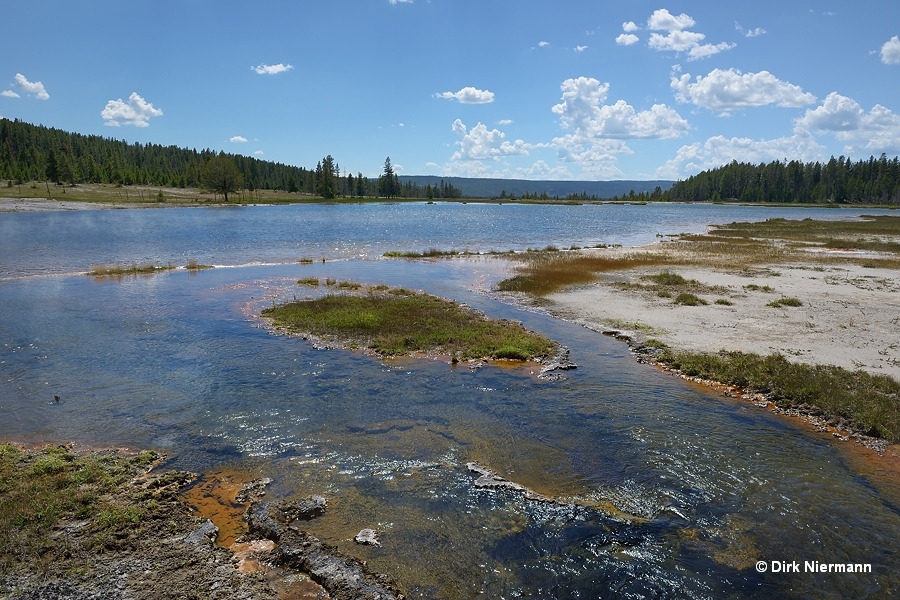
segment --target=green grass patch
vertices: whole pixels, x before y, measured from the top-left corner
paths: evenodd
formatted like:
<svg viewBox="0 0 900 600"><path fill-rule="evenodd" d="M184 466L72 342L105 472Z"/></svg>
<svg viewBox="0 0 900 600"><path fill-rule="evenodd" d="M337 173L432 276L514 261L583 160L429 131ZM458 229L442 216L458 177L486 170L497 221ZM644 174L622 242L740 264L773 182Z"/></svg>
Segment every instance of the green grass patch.
<svg viewBox="0 0 900 600"><path fill-rule="evenodd" d="M699 283L694 280L688 280L678 274L668 271L664 271L658 274L645 276L643 279L649 280L658 285L669 287L676 287Z"/></svg>
<svg viewBox="0 0 900 600"><path fill-rule="evenodd" d="M767 293L771 293L775 291L774 288L767 285L761 286L757 284L749 284L742 287L748 291L759 291Z"/></svg>
<svg viewBox="0 0 900 600"><path fill-rule="evenodd" d="M460 359L481 358L509 358L524 360L547 356L554 351L556 344L543 336L527 331L521 324L504 320L492 320L469 308L434 296L397 289L376 292L374 288L369 288L365 293L337 295L333 294L317 299L296 301L265 309L261 315L272 319L275 326L286 331L327 339L349 347L367 348L385 356L425 353L449 354Z"/></svg>
<svg viewBox="0 0 900 600"><path fill-rule="evenodd" d="M17 566L52 572L55 557L70 556L75 550L69 535L58 535L61 524L77 523L82 549L98 552L127 545L133 537L145 534L151 518L165 518L167 509L162 509L155 495L130 484L133 479L158 457L152 452L130 457L110 452L98 452L80 455L63 446L28 452L10 444L0 444L0 570L11 573Z"/></svg>
<svg viewBox="0 0 900 600"><path fill-rule="evenodd" d="M676 304L687 306L693 306L708 305L707 301L689 292L682 292L672 301Z"/></svg>
<svg viewBox="0 0 900 600"><path fill-rule="evenodd" d="M87 275L97 277L120 277L138 275L154 274L163 271L171 270L177 268L173 265L161 266L150 264L137 264L128 266L120 264L113 264L111 265L94 265L87 273Z"/></svg>
<svg viewBox="0 0 900 600"><path fill-rule="evenodd" d="M313 287L319 287L320 283L319 279L315 277L305 277L307 278L302 278L297 281L298 285L303 285Z"/></svg>
<svg viewBox="0 0 900 600"><path fill-rule="evenodd" d="M422 252L406 251L388 251L383 254L384 257L393 258L438 258L449 257L472 254L471 252L462 252L454 250L442 250L435 248L431 248Z"/></svg>
<svg viewBox="0 0 900 600"><path fill-rule="evenodd" d="M733 302L725 298L717 298L714 303L717 305L728 306L732 306Z"/></svg>
<svg viewBox="0 0 900 600"><path fill-rule="evenodd" d="M196 259L190 259L184 269L191 271L196 271L215 268L211 265L208 265L199 263Z"/></svg>
<svg viewBox="0 0 900 600"><path fill-rule="evenodd" d="M767 303L767 306L772 307L798 307L803 305L802 301L796 298L790 297L784 297Z"/></svg>
<svg viewBox="0 0 900 600"><path fill-rule="evenodd" d="M837 366L796 364L790 362L780 354L765 356L739 352L725 352L713 355L666 351L659 357L660 361L689 375L717 381L768 394L777 405L783 408L805 407L813 412L820 411L833 418L846 420L859 430L873 436L885 439L892 443L900 443L900 382L888 376L870 374L864 371L850 371Z"/></svg>

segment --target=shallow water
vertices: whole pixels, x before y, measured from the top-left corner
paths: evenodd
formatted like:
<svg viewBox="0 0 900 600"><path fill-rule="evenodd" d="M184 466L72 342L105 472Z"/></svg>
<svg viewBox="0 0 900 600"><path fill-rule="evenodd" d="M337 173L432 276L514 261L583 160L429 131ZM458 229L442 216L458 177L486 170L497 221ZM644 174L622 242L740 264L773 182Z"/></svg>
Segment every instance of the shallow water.
<svg viewBox="0 0 900 600"><path fill-rule="evenodd" d="M171 455L170 467L205 471L227 464L273 478L271 496L318 493L329 498L329 513L310 523L310 531L396 578L412 597L671 598L804 598L893 597L900 589L900 513L893 498L852 469L834 446L755 406L720 398L630 359L626 345L574 325L506 305L483 293L505 267L492 259L429 262L348 259L323 263L259 266L100 280L79 276L33 276L40 259L3 269L19 275L0 284L0 439L156 448ZM497 318L513 318L569 347L578 367L561 382L542 382L517 369L455 367L435 359L382 361L349 352L316 349L301 339L270 334L256 319L259 310L275 301L311 293L294 282L309 276L413 287L465 302ZM756 561L871 563L871 574L757 573ZM477 489L469 461L474 461L557 502L530 500L517 491ZM127 256L176 254L188 241L180 238ZM364 527L377 528L382 547L357 547L352 537ZM61 271L91 260L89 239ZM167 211L131 211L150 221ZM205 211L181 211L190 222Z"/></svg>

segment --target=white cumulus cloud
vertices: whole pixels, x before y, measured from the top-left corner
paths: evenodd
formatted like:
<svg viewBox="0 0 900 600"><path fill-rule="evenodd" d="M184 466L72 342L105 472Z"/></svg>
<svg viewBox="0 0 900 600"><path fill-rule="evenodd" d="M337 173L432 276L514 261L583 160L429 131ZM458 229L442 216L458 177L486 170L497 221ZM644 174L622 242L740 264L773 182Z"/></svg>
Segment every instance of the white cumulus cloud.
<svg viewBox="0 0 900 600"><path fill-rule="evenodd" d="M229 137L229 142L234 143L244 143L248 142L248 139L242 136L238 135L239 136L234 136L230 138Z"/></svg>
<svg viewBox="0 0 900 600"><path fill-rule="evenodd" d="M452 125L452 130L461 137L456 143L458 149L450 158L454 161L469 160L498 159L503 156L528 154L528 146L522 139L511 142L505 139L505 134L497 129L488 130L487 126L480 122L469 130L460 119L456 119Z"/></svg>
<svg viewBox="0 0 900 600"><path fill-rule="evenodd" d="M689 28L696 24L693 18L688 15L683 13L677 16L673 15L666 9L658 9L649 17L647 25L649 29L656 30L679 31Z"/></svg>
<svg viewBox="0 0 900 600"><path fill-rule="evenodd" d="M588 49L588 46L586 45L579 45L574 48L575 52L582 52L587 49Z"/></svg>
<svg viewBox="0 0 900 600"><path fill-rule="evenodd" d="M279 64L271 65L261 64L255 67L251 66L251 70L261 75L273 75L285 72L293 69L293 65L278 63Z"/></svg>
<svg viewBox="0 0 900 600"><path fill-rule="evenodd" d="M139 127L148 127L150 118L162 116L164 111L156 108L135 92L132 93L126 103L121 98L116 100L110 100L101 112L101 116L107 126L133 125Z"/></svg>
<svg viewBox="0 0 900 600"><path fill-rule="evenodd" d="M612 105L604 104L610 88L609 83L600 83L598 79L583 77L568 79L561 84L562 102L552 107L552 111L560 116L561 125L581 139L589 140L601 138L636 139L673 138L680 136L688 130L688 123L675 111L662 104L653 105L650 110L638 111L621 99Z"/></svg>
<svg viewBox="0 0 900 600"><path fill-rule="evenodd" d="M891 39L884 43L881 49L881 60L886 64L900 64L900 36L895 35Z"/></svg>
<svg viewBox="0 0 900 600"><path fill-rule="evenodd" d="M2 96L12 98L19 98L20 96L19 94L11 90L2 90L4 91L0 92L0 96Z"/></svg>
<svg viewBox="0 0 900 600"><path fill-rule="evenodd" d="M494 93L486 90L482 90L469 86L461 89L457 92L446 92L435 94L436 97L447 99L455 99L464 104L482 104L494 102Z"/></svg>
<svg viewBox="0 0 900 600"><path fill-rule="evenodd" d="M631 33L623 33L615 38L616 43L620 45L626 45L626 46L634 44L639 41L639 37Z"/></svg>
<svg viewBox="0 0 900 600"><path fill-rule="evenodd" d="M798 107L812 104L817 100L815 96L804 91L798 86L780 80L766 70L755 73L743 73L735 69L722 70L715 69L706 76L697 76L693 83L689 74L685 74L679 77L672 77L671 86L678 102L689 102L712 111L726 112L739 109L769 105L776 105L782 107Z"/></svg>
<svg viewBox="0 0 900 600"><path fill-rule="evenodd" d="M748 38L758 37L767 33L765 29L758 27L750 30L746 30L737 22L735 22L735 29L743 35Z"/></svg>
<svg viewBox="0 0 900 600"><path fill-rule="evenodd" d="M623 33L615 38L617 44L626 46L635 44L639 41L639 37L632 32L639 30L639 27L632 21L622 23Z"/></svg>
<svg viewBox="0 0 900 600"><path fill-rule="evenodd" d="M833 133L838 140L846 144L845 150L848 154L863 153L878 155L882 153L896 154L900 152L900 115L877 103L868 113L853 99L832 91L818 108L807 110L804 116L795 121L795 132L824 132Z"/></svg>
<svg viewBox="0 0 900 600"><path fill-rule="evenodd" d="M696 24L694 19L687 14L673 15L666 9L658 9L649 17L647 25L648 29L653 30L648 43L649 47L661 51L674 51L680 53L687 53L689 61L708 57L723 51L733 48L734 44L723 42L716 44L702 44L706 34L686 30ZM664 30L665 34L655 32Z"/></svg>
<svg viewBox="0 0 900 600"><path fill-rule="evenodd" d="M694 175L701 171L717 168L733 161L757 164L780 160L787 156L803 162L811 162L822 159L822 147L818 145L812 136L797 132L793 136L764 140L756 140L736 137L728 138L720 135L711 137L704 142L698 142L680 147L674 158L668 161L656 171L655 176L664 179L677 179Z"/></svg>
<svg viewBox="0 0 900 600"><path fill-rule="evenodd" d="M556 148L559 159L565 162L577 163L585 176L608 177L621 176L621 172L614 164L619 155L634 153L623 140L630 139L669 139L679 137L688 131L690 125L677 112L663 104L655 104L648 110L639 111L621 99L612 104L606 104L610 85L594 78L580 77L566 80L561 84L562 102L552 107L552 111L559 116L561 126L568 132L564 135L553 139L551 145Z"/></svg>
<svg viewBox="0 0 900 600"><path fill-rule="evenodd" d="M550 46L550 42L544 41L540 41L538 44L539 47L545 47Z"/></svg>
<svg viewBox="0 0 900 600"><path fill-rule="evenodd" d="M23 92L30 95L34 95L38 100L48 100L50 97L44 86L41 82L31 82L23 75L18 72L15 76L15 82L13 85L17 87ZM19 97L19 95L14 92L10 92L15 96L11 96L9 93L4 93L5 96L10 97Z"/></svg>
<svg viewBox="0 0 900 600"><path fill-rule="evenodd" d="M264 151L262 150L257 150L252 153L256 156L262 156L264 155Z"/></svg>

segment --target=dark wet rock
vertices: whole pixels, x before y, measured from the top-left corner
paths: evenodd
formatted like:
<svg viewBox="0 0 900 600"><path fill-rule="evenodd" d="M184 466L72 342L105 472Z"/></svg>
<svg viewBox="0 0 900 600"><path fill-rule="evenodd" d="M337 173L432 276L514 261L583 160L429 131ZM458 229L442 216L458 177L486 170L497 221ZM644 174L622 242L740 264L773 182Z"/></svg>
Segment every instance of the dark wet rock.
<svg viewBox="0 0 900 600"><path fill-rule="evenodd" d="M298 520L307 521L319 517L325 513L327 506L327 500L323 496L313 495L298 501L292 501L279 504L279 509L284 516L287 523Z"/></svg>
<svg viewBox="0 0 900 600"><path fill-rule="evenodd" d="M184 539L185 543L191 546L199 546L211 542L215 542L219 529L208 519L201 523L199 527L189 534Z"/></svg>
<svg viewBox="0 0 900 600"><path fill-rule="evenodd" d="M253 502L248 510L246 517L250 534L275 541L280 537L283 527L282 523L279 523L278 516L276 509L271 502Z"/></svg>
<svg viewBox="0 0 900 600"><path fill-rule="evenodd" d="M576 364L569 360L569 348L565 346L559 346L557 354L551 358L543 361L544 366L540 370L539 378L551 381L557 381L565 377L559 372L577 368Z"/></svg>
<svg viewBox="0 0 900 600"><path fill-rule="evenodd" d="M320 496L312 496L300 502L280 503L265 502L255 503L248 512L249 529L252 534L261 535L278 544L272 554L272 561L279 566L303 572L326 590L332 600L392 600L404 597L387 576L370 572L363 562L343 554L338 549L299 529L290 521L297 521L299 514L308 514L324 509L325 499ZM302 512L301 504L306 510Z"/></svg>
<svg viewBox="0 0 900 600"><path fill-rule="evenodd" d="M269 478L262 478L250 482L244 485L236 497L236 501L240 503L245 503L261 497L266 494L265 488L273 481Z"/></svg>

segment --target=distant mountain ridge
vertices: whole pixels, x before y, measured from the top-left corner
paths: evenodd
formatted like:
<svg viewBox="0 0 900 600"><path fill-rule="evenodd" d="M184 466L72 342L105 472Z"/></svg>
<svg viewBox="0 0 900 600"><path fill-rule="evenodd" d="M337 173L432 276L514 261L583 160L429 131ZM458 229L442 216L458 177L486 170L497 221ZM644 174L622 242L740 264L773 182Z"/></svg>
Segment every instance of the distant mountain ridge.
<svg viewBox="0 0 900 600"><path fill-rule="evenodd" d="M632 190L637 194L643 193L650 194L659 186L664 193L676 183L668 180L624 180L602 181L542 180L450 177L430 176L407 176L399 175L402 184L409 182L422 188L428 185L434 187L443 181L460 190L463 196L473 198L498 198L504 191L506 196L540 195L545 192L549 197L564 198L568 196L584 194L589 197L606 198L628 196Z"/></svg>

